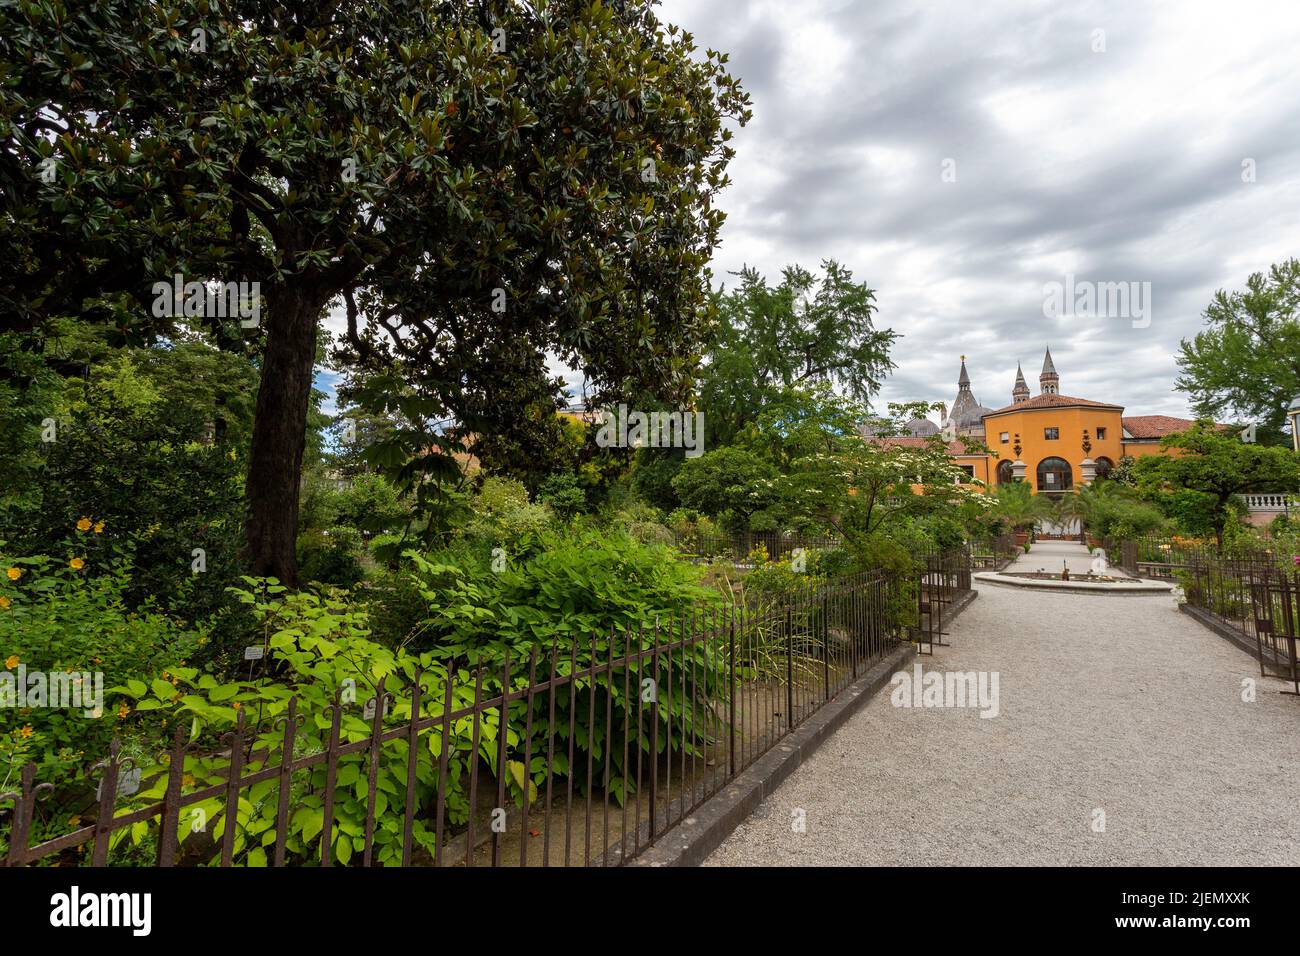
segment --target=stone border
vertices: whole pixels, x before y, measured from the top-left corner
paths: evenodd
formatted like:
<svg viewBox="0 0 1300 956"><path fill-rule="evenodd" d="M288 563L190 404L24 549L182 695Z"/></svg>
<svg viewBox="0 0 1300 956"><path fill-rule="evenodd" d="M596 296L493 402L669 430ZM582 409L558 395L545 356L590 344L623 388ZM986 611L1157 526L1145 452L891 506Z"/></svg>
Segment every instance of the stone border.
<svg viewBox="0 0 1300 956"><path fill-rule="evenodd" d="M823 743L883 687L887 685L894 674L916 656L916 646L909 642L900 645L797 727L766 753L650 847L628 862L629 866L665 867L670 866L698 866L714 850ZM973 591L945 617L945 626L976 597Z"/></svg>
<svg viewBox="0 0 1300 956"><path fill-rule="evenodd" d="M1171 594L1177 585L1145 580L1135 580L1131 583L1119 582L1110 583L1023 578L995 572L982 572L972 576L974 580L998 586L1025 589L1128 596L1135 595Z"/></svg>

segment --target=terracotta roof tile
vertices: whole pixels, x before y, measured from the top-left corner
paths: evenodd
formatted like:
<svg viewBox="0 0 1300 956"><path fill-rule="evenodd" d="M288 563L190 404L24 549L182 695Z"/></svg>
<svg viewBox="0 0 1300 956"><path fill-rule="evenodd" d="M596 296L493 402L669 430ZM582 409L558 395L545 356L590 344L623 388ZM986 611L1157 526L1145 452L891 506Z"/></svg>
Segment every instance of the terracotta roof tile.
<svg viewBox="0 0 1300 956"><path fill-rule="evenodd" d="M1063 395L1057 394L1041 394L1030 399L1003 407L987 413L985 417L1007 412L1057 407L1082 406L1115 409L1122 410L1123 406Z"/></svg>
<svg viewBox="0 0 1300 956"><path fill-rule="evenodd" d="M1122 426L1133 439L1157 439L1169 434L1185 431L1194 424L1193 420L1161 415L1148 415L1125 417L1121 418Z"/></svg>

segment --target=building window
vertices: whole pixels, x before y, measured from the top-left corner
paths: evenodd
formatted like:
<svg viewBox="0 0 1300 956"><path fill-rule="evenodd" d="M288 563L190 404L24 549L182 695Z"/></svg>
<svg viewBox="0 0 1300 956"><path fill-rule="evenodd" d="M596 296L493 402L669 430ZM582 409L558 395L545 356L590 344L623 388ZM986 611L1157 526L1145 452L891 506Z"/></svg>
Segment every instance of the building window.
<svg viewBox="0 0 1300 956"><path fill-rule="evenodd" d="M998 466L996 474L998 484L1011 484L1014 480L1014 467L1011 461L1003 460Z"/></svg>
<svg viewBox="0 0 1300 956"><path fill-rule="evenodd" d="M1003 444L1009 444L1009 432L1001 432L1000 435L1000 442Z"/></svg>
<svg viewBox="0 0 1300 956"><path fill-rule="evenodd" d="M959 465L958 467L972 482L974 479L974 465Z"/></svg>
<svg viewBox="0 0 1300 956"><path fill-rule="evenodd" d="M1096 427L1096 436L1097 440L1104 440L1106 437L1106 427Z"/></svg>
<svg viewBox="0 0 1300 956"><path fill-rule="evenodd" d="M1099 456L1096 460L1096 476L1099 478L1109 478L1114 466L1114 462L1106 456Z"/></svg>
<svg viewBox="0 0 1300 956"><path fill-rule="evenodd" d="M1046 427L1044 430L1044 439L1050 441L1059 440L1059 427Z"/></svg>
<svg viewBox="0 0 1300 956"><path fill-rule="evenodd" d="M1037 487L1040 492L1057 493L1072 489L1072 469L1068 462L1058 457L1049 457L1041 461L1037 467Z"/></svg>

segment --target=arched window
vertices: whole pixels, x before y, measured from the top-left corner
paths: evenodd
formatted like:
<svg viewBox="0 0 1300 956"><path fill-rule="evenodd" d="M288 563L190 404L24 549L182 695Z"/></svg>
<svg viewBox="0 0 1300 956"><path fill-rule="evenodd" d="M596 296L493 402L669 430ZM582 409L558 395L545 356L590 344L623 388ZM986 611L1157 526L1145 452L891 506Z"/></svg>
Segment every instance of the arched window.
<svg viewBox="0 0 1300 956"><path fill-rule="evenodd" d="M1039 492L1062 492L1072 488L1072 469L1068 462L1058 457L1050 457L1040 461L1037 467L1037 487Z"/></svg>
<svg viewBox="0 0 1300 956"><path fill-rule="evenodd" d="M1096 467L1095 471L1098 478L1108 478L1115 466L1113 461L1105 456L1099 456L1096 460Z"/></svg>
<svg viewBox="0 0 1300 956"><path fill-rule="evenodd" d="M1008 460L1002 460L997 468L996 475L998 484L1011 484L1014 480L1014 474L1013 463Z"/></svg>

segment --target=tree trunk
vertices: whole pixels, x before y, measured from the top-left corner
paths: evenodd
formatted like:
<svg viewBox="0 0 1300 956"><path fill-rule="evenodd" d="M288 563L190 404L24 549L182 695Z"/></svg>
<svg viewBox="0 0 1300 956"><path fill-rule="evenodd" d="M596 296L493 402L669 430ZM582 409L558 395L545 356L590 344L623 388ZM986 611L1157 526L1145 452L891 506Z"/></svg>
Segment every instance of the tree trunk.
<svg viewBox="0 0 1300 956"><path fill-rule="evenodd" d="M301 281L267 296L268 334L261 373L246 484L247 513L246 526L247 555L252 575L274 577L289 585L297 585L296 544L300 488L306 425L315 359L318 318L325 304L314 290Z"/></svg>

